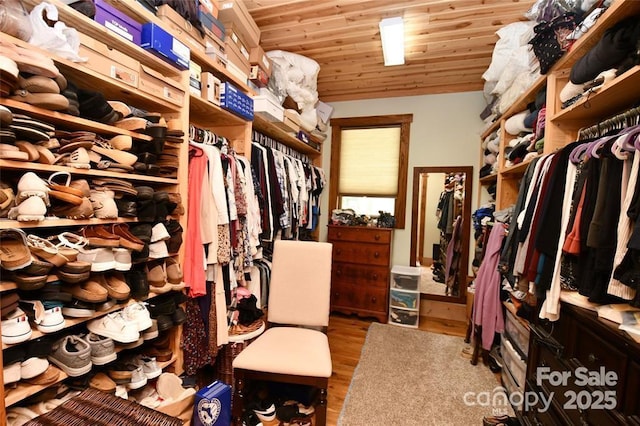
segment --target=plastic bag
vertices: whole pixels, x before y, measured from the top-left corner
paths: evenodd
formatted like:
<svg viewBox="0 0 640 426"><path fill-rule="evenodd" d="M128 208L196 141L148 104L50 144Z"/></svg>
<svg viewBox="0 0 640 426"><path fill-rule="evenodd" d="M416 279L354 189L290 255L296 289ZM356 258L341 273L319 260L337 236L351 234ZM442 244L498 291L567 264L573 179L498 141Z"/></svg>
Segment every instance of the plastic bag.
<svg viewBox="0 0 640 426"><path fill-rule="evenodd" d="M69 28L62 22L58 20L58 10L54 5L44 2L36 6L31 12L29 16L33 30L29 43L42 48L52 53L69 60L76 62L83 62L87 59L78 56L78 52L80 43L77 31L73 28ZM45 16L48 21L55 22L51 28L45 20Z"/></svg>
<svg viewBox="0 0 640 426"><path fill-rule="evenodd" d="M0 0L0 32L13 36L24 41L28 41L32 34L32 28L28 14L19 0Z"/></svg>
<svg viewBox="0 0 640 426"><path fill-rule="evenodd" d="M538 22L548 21L549 22L555 18L569 12L580 14L583 12L582 7L583 0L537 0L525 14L528 19Z"/></svg>

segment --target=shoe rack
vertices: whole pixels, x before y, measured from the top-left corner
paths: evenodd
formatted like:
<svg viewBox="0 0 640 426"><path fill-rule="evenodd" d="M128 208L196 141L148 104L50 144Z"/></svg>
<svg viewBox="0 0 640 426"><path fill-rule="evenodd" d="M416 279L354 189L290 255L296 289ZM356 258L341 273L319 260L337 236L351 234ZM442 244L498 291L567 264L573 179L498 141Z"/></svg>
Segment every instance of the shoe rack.
<svg viewBox="0 0 640 426"><path fill-rule="evenodd" d="M54 55L1 32L0 40L33 50L52 58L63 75L80 87L101 92L107 100L116 100L152 112L160 112L165 119L179 119L185 134L179 156L179 166L175 176L165 177L122 173L92 169L78 169L60 165L52 165L0 159L0 173L17 176L30 170L45 179L56 171L70 172L73 179L107 177L127 180L134 184L151 186L155 189L180 193L185 210L188 205L188 137L190 124L227 138L231 147L240 155L250 158L252 129L257 130L308 156L315 166L321 166L321 141L312 138L313 144L307 144L258 116L252 123L200 97L189 93L189 72L180 70L138 46L114 34L101 25L76 11L59 0L48 0L58 8L60 21L84 35L99 41L139 62L141 67L147 67L174 81L185 92L181 103L171 102L161 96L153 96L137 90L117 79L104 76L85 66ZM105 137L128 135L139 141L151 141L150 136L94 121L41 108L6 98L0 98L0 103L16 113L21 113L51 124L57 128L90 131ZM137 222L137 219L119 217L113 220L91 219L76 220L48 218L41 222L19 222L14 220L0 219L0 229L19 228L28 233L74 231L85 225ZM191 60L199 64L203 71L211 72L223 81L229 81L250 96L254 94L249 87L204 53L191 49ZM21 383L5 395L3 388L0 395L4 403L0 403L0 419L6 419L6 408L48 387ZM153 22L166 28L162 21L134 0L106 0L111 4L139 22ZM171 345L174 355L171 360L158 363L163 369L167 368L179 375L182 371L182 353L179 347L181 325L170 334ZM117 305L109 310L98 313L93 318L66 318L66 329L122 308ZM0 293L17 288L14 282L0 281ZM186 231L187 212L180 216L174 216ZM39 0L22 0L28 10L39 4ZM184 261L184 243L177 256L181 265ZM43 334L34 329L31 341ZM57 383L67 378L61 370ZM182 41L184 35L173 33L174 37ZM151 292L149 298L156 296Z"/></svg>

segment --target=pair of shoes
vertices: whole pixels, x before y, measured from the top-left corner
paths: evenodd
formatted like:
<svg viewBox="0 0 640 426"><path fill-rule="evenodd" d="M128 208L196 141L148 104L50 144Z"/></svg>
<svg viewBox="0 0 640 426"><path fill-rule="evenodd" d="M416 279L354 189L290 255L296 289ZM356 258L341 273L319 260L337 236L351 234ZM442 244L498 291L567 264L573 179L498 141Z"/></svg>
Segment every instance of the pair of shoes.
<svg viewBox="0 0 640 426"><path fill-rule="evenodd" d="M132 343L137 341L140 337L138 329L138 324L128 321L123 315L121 311L116 311L100 318L87 322L87 329L92 332L99 335L112 338L115 342L124 343Z"/></svg>
<svg viewBox="0 0 640 426"><path fill-rule="evenodd" d="M91 352L91 348L87 341L78 336L72 335L67 335L56 341L52 346L52 352L48 357L49 360L65 372L68 376L75 377L80 376L89 372L92 367Z"/></svg>
<svg viewBox="0 0 640 426"><path fill-rule="evenodd" d="M150 288L154 293L161 294L166 293L173 290L178 291L184 289L185 285L183 281L183 273L177 260L173 258L169 257L164 260L149 263L148 275L147 275Z"/></svg>
<svg viewBox="0 0 640 426"><path fill-rule="evenodd" d="M26 172L20 179L18 183L18 188L15 200L16 205L9 210L7 214L9 219L21 221L43 221L47 213L47 208L50 204L49 193L50 190L46 182L39 177L33 172Z"/></svg>

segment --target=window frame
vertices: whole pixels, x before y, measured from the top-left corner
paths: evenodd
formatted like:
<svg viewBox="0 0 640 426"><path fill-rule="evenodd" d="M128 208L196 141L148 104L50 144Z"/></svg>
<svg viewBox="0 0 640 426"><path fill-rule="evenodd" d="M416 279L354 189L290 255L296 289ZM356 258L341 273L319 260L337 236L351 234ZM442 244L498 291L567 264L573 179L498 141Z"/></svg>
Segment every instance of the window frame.
<svg viewBox="0 0 640 426"><path fill-rule="evenodd" d="M339 199L338 189L340 173L341 130L350 129L400 126L400 131L398 183L394 214L396 229L405 229L407 190L409 143L410 139L410 124L413 119L413 114L398 114L396 115L370 116L346 118L334 118L330 120L332 132L331 141L331 150L329 200L329 213L337 208Z"/></svg>

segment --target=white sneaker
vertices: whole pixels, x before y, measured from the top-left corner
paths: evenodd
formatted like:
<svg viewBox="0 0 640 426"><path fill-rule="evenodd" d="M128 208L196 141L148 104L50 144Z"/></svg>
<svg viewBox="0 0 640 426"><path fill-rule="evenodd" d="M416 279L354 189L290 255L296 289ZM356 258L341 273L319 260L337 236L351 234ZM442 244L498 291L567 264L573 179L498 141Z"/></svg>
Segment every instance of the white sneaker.
<svg viewBox="0 0 640 426"><path fill-rule="evenodd" d="M102 272L114 269L116 268L116 262L113 250L112 248L102 247L80 250L78 254L78 260L91 263L91 272Z"/></svg>
<svg viewBox="0 0 640 426"><path fill-rule="evenodd" d="M20 203L30 197L35 196L41 198L47 206L50 204L49 199L49 192L50 190L46 182L33 172L26 172L20 179L17 186L16 203Z"/></svg>
<svg viewBox="0 0 640 426"><path fill-rule="evenodd" d="M162 372L160 368L157 364L155 357L148 356L140 354L136 356L133 360L134 364L142 368L142 370L148 380L150 380L159 377Z"/></svg>
<svg viewBox="0 0 640 426"><path fill-rule="evenodd" d="M114 341L122 343L131 343L136 341L140 338L137 323L129 322L125 319L120 311L118 311L92 321L87 323L87 329L92 332L99 335L112 338Z"/></svg>
<svg viewBox="0 0 640 426"><path fill-rule="evenodd" d="M122 315L126 321L131 322L137 324L137 330L140 331L146 330L152 326L152 321L148 310L145 303L137 301L131 301L122 311Z"/></svg>
<svg viewBox="0 0 640 426"><path fill-rule="evenodd" d="M11 364L3 366L3 375L4 385L17 382L21 379L21 362L15 362Z"/></svg>
<svg viewBox="0 0 640 426"><path fill-rule="evenodd" d="M45 358L32 357L27 359L20 364L20 375L21 379L30 379L35 377L45 372L50 365L48 360Z"/></svg>
<svg viewBox="0 0 640 426"><path fill-rule="evenodd" d="M132 265L131 250L124 248L113 248L113 253L115 264L115 270L120 271L128 271L131 269Z"/></svg>
<svg viewBox="0 0 640 426"><path fill-rule="evenodd" d="M150 242L153 243L160 241L165 241L169 239L171 237L163 223L159 222L152 227L152 232Z"/></svg>
<svg viewBox="0 0 640 426"><path fill-rule="evenodd" d="M144 372L142 366L137 366L137 368L132 371L131 382L127 384L127 388L131 390L138 389L145 386L147 383L147 377Z"/></svg>
<svg viewBox="0 0 640 426"><path fill-rule="evenodd" d="M16 344L21 343L30 339L32 334L32 330L25 312L18 308L4 319L2 321L0 327L2 331L2 342L5 344Z"/></svg>
<svg viewBox="0 0 640 426"><path fill-rule="evenodd" d="M94 211L95 217L102 219L113 219L117 218L118 212L117 206L114 198L115 196L114 191L108 190L98 190L92 189L90 198Z"/></svg>
<svg viewBox="0 0 640 426"><path fill-rule="evenodd" d="M116 385L116 389L115 396L119 397L123 399L128 400L128 394L126 386L122 385Z"/></svg>

